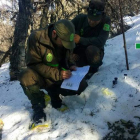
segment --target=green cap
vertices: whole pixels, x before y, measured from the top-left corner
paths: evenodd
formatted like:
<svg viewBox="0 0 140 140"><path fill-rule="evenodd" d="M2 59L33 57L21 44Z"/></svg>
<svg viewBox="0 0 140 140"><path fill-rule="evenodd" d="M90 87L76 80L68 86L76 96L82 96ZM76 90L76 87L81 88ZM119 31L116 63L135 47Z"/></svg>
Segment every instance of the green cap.
<svg viewBox="0 0 140 140"><path fill-rule="evenodd" d="M73 23L65 19L61 20L60 20L55 23L54 28L56 31L56 33L61 40L64 47L68 49L74 49L75 47L74 37L75 33L75 29Z"/></svg>

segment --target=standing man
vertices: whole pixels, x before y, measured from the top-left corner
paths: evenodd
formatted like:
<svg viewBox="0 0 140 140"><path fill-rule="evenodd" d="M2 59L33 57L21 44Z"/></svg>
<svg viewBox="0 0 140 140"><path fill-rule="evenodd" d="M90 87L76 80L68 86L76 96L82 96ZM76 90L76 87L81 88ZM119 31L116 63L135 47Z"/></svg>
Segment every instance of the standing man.
<svg viewBox="0 0 140 140"><path fill-rule="evenodd" d="M88 12L88 14L87 15L81 14L75 17L72 21L75 27L75 31L76 33L74 39L74 40L76 44L76 48L74 48L74 51L73 58L77 65L77 66L81 66L90 65L90 68L89 73L95 73L98 69L99 66L102 65L102 61L104 54L104 46L107 39L109 35L110 27L110 18L106 16L104 12L105 4L102 0L92 0L89 2L89 6L87 10Z"/></svg>
<svg viewBox="0 0 140 140"><path fill-rule="evenodd" d="M25 94L31 102L33 111L34 111L33 117L32 121L33 119L34 124L36 124L40 123L42 118L46 121L46 116L43 110L45 107L44 93L39 89L45 88L48 92L51 98L51 101L52 107L56 108L60 108L62 104L62 101L59 96L61 94L64 96L68 95L72 95L79 94L83 91L84 91L87 86L87 82L83 79L80 84L78 91L74 91L60 88L61 84L62 83L64 79L66 79L70 78L72 74L71 71L76 70L76 67L70 58L70 54L74 48L75 47L74 38L75 30L73 25L71 21L65 20L60 20L54 24L49 25L47 28L38 30L33 32L29 37L26 57L27 69L21 72L19 76L19 80Z"/></svg>

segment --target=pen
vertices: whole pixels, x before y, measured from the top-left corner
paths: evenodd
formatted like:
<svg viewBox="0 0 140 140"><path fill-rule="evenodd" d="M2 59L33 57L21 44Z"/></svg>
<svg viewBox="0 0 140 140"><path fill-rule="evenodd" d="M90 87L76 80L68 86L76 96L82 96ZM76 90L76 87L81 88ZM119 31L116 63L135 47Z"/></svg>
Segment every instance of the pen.
<svg viewBox="0 0 140 140"><path fill-rule="evenodd" d="M61 69L65 71L66 71L66 69L62 67Z"/></svg>

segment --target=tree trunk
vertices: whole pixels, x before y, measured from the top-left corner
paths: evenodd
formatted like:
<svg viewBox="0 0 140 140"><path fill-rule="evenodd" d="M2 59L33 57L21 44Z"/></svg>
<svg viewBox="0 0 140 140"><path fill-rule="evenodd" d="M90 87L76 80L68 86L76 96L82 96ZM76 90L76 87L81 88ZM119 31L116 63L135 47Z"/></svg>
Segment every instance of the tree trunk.
<svg viewBox="0 0 140 140"><path fill-rule="evenodd" d="M31 21L31 10L32 5L31 0L19 0L19 11L16 23L14 35L14 41L12 47L12 53L10 57L10 80L17 80L18 75L21 70L25 68L26 68L25 61L25 51L27 39L29 34L30 34L29 29L30 31Z"/></svg>

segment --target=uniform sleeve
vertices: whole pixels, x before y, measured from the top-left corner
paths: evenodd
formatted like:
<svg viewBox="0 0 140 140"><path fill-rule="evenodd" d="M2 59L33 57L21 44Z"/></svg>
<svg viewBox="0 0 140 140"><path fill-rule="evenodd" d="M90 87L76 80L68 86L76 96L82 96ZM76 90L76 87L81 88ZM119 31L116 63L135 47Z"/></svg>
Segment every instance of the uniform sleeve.
<svg viewBox="0 0 140 140"><path fill-rule="evenodd" d="M27 49L26 60L27 66L31 68L41 75L43 77L47 79L52 79L50 80L57 81L62 80L61 76L60 75L60 71L56 66L55 68L50 66L45 65L43 62L40 49L39 46L40 48L38 41L39 36L38 33L35 32L31 34L28 40L28 45Z"/></svg>
<svg viewBox="0 0 140 140"><path fill-rule="evenodd" d="M107 18L104 24L102 29L101 29L98 37L91 37L87 38L83 37L80 38L80 42L79 43L84 46L95 45L99 47L103 47L105 45L107 38L108 40L109 33L109 29L105 29L110 27L110 18Z"/></svg>

